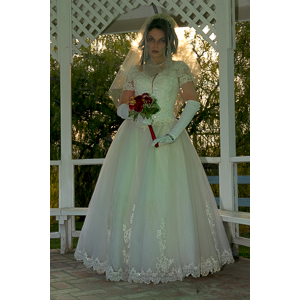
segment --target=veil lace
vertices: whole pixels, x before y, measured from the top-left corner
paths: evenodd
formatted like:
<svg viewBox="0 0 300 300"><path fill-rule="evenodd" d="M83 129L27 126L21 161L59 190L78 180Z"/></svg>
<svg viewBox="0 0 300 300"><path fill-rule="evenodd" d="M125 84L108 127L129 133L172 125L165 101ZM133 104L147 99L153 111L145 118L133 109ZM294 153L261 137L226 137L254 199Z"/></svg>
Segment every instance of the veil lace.
<svg viewBox="0 0 300 300"><path fill-rule="evenodd" d="M173 18L167 14L157 14L148 18L147 18L136 38L131 44L131 47L126 58L120 68L108 92L115 105L118 106L123 89L127 88L123 85L126 83L126 79L130 71L135 67L140 71L151 77L163 71L166 73L172 68L174 61L183 61L189 67L194 78L194 84L200 75L200 68L195 54L192 49L192 48L184 34L183 30L179 27ZM147 43L141 48L141 43L148 25L153 19L163 19L167 21L174 30L178 40L178 44L176 53L172 54L170 45L165 52L165 59L166 63L162 67L157 64L151 58L147 47ZM174 112L176 116L184 103L184 101L179 90L175 105Z"/></svg>

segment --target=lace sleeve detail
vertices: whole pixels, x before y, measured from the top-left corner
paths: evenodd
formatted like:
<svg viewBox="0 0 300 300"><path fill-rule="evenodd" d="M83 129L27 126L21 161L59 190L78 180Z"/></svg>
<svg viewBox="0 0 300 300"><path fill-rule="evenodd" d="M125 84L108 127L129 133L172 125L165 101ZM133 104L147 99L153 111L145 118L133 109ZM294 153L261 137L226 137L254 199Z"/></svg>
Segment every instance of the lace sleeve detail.
<svg viewBox="0 0 300 300"><path fill-rule="evenodd" d="M132 67L129 71L125 79L125 81L123 86L123 90L128 90L133 91L135 90L134 85L134 73L136 72L134 72L136 68L134 67Z"/></svg>
<svg viewBox="0 0 300 300"><path fill-rule="evenodd" d="M179 82L180 88L184 84L191 81L194 81L194 78L189 67L188 66L185 62L181 62L178 64L178 68Z"/></svg>

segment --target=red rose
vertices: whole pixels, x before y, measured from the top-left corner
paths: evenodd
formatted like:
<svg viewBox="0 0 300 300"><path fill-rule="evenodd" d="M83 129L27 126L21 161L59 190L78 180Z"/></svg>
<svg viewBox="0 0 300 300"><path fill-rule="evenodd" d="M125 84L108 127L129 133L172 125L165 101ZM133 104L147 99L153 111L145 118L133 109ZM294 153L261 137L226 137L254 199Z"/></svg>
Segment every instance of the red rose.
<svg viewBox="0 0 300 300"><path fill-rule="evenodd" d="M144 98L146 103L149 105L152 103L152 98L148 96L149 97L146 97Z"/></svg>
<svg viewBox="0 0 300 300"><path fill-rule="evenodd" d="M152 99L149 95L148 93L144 93L143 92L142 97L143 102L148 104L149 106L152 102Z"/></svg>
<svg viewBox="0 0 300 300"><path fill-rule="evenodd" d="M132 110L139 112L140 112L142 108L141 105L142 103L143 105L142 96L140 95L136 97L131 97L130 100L129 105L129 109Z"/></svg>
<svg viewBox="0 0 300 300"><path fill-rule="evenodd" d="M139 101L141 101L142 97L142 95L138 95L140 96L136 96L134 99L138 102Z"/></svg>
<svg viewBox="0 0 300 300"><path fill-rule="evenodd" d="M141 101L137 101L135 105L134 106L134 110L137 112L141 112L143 109L143 104L145 104Z"/></svg>
<svg viewBox="0 0 300 300"><path fill-rule="evenodd" d="M150 105L153 104L153 100L149 95L148 93L144 93L141 95L139 95L135 97L131 97L130 100L131 100L129 105L129 109L134 111L138 113L142 112L144 108L144 104Z"/></svg>
<svg viewBox="0 0 300 300"><path fill-rule="evenodd" d="M132 110L134 109L134 104L129 104L129 109Z"/></svg>

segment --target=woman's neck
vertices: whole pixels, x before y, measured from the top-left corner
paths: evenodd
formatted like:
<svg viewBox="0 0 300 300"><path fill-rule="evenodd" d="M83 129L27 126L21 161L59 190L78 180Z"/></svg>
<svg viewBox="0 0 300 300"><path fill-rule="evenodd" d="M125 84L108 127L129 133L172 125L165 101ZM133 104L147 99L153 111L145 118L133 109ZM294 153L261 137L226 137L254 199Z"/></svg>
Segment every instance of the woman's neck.
<svg viewBox="0 0 300 300"><path fill-rule="evenodd" d="M151 59L148 63L151 65L156 66L154 65L158 66L162 66L166 63L166 59L165 57L161 59L157 58L157 59L152 58L152 62Z"/></svg>
<svg viewBox="0 0 300 300"><path fill-rule="evenodd" d="M157 65L162 64L166 62L166 58L164 57L162 58L153 59L153 60Z"/></svg>

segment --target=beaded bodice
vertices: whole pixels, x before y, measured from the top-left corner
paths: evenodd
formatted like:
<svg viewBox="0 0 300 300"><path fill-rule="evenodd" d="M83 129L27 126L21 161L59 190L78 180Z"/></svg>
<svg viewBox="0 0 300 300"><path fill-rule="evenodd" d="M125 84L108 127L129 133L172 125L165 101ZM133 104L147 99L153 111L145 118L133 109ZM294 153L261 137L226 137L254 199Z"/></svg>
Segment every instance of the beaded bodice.
<svg viewBox="0 0 300 300"><path fill-rule="evenodd" d="M156 98L161 110L153 116L153 124L164 124L173 122L175 118L174 113L174 108L177 95L181 86L188 81L193 81L193 77L188 67L184 62L179 61L173 63L171 68L156 75L151 77L138 70L136 66L130 70L123 88L125 90L134 90L136 96L144 93L148 93Z"/></svg>

